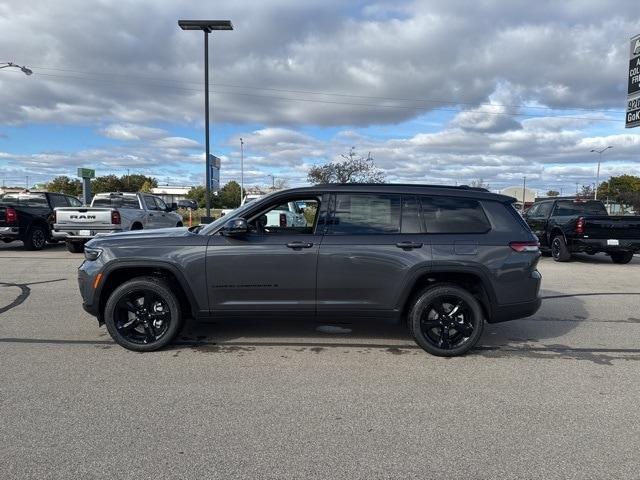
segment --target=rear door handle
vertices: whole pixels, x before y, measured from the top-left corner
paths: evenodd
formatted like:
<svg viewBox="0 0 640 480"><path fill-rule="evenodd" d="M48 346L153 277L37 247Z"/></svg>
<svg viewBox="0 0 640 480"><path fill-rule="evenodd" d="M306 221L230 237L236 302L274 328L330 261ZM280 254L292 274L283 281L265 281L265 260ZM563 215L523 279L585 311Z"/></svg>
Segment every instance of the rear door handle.
<svg viewBox="0 0 640 480"><path fill-rule="evenodd" d="M400 242L396 243L396 247L408 250L416 248L421 248L423 245L423 243L417 242L406 241L404 242Z"/></svg>
<svg viewBox="0 0 640 480"><path fill-rule="evenodd" d="M285 245L289 248L296 249L307 248L311 248L314 244L310 242L294 241L296 242L290 242Z"/></svg>

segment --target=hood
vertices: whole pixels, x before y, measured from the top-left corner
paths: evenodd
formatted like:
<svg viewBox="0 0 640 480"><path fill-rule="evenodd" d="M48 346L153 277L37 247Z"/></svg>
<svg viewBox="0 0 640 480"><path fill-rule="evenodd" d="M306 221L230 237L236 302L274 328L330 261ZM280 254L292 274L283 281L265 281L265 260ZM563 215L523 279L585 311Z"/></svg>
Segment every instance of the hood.
<svg viewBox="0 0 640 480"><path fill-rule="evenodd" d="M188 227L175 227L171 228L166 228L146 230L134 230L120 233L100 234L86 244L89 246L96 246L100 244L111 244L117 242L124 241L128 242L138 240L143 240L147 241L155 239L164 239L188 237L194 235L193 233L189 232Z"/></svg>

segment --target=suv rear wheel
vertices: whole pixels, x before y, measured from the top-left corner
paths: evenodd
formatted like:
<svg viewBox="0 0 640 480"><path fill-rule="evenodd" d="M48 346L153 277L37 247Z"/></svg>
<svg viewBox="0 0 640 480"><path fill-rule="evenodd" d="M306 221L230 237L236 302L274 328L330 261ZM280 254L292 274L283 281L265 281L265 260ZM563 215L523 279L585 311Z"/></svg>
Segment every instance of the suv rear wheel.
<svg viewBox="0 0 640 480"><path fill-rule="evenodd" d="M630 262L633 258L633 252L618 252L614 253L610 254L613 263L620 264L626 264Z"/></svg>
<svg viewBox="0 0 640 480"><path fill-rule="evenodd" d="M484 324L484 318L481 306L476 298L466 290L454 285L440 285L427 288L416 296L410 310L408 320L409 329L417 344L429 353L438 356L453 356L462 355L475 346L481 336Z"/></svg>
<svg viewBox="0 0 640 480"><path fill-rule="evenodd" d="M104 318L108 332L117 343L130 350L137 351L151 351L159 349L165 346L175 338L179 332L182 324L181 313L178 299L166 282L154 277L138 277L124 283L115 289L105 304Z"/></svg>

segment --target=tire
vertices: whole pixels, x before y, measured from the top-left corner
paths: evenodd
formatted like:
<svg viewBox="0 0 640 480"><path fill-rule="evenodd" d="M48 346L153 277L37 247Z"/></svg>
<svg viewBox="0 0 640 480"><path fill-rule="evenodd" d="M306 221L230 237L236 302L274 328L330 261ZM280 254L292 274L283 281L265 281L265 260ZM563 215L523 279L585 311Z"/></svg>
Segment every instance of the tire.
<svg viewBox="0 0 640 480"><path fill-rule="evenodd" d="M66 246L68 251L72 253L83 253L84 249L84 243L80 242L66 242Z"/></svg>
<svg viewBox="0 0 640 480"><path fill-rule="evenodd" d="M33 251L38 250L42 250L46 244L47 238L47 233L45 229L41 226L37 225L33 225L28 231L25 239L24 240L24 245L25 249Z"/></svg>
<svg viewBox="0 0 640 480"><path fill-rule="evenodd" d="M633 252L618 252L614 253L610 254L613 263L618 264L626 264L630 262L633 258Z"/></svg>
<svg viewBox="0 0 640 480"><path fill-rule="evenodd" d="M182 222L178 222L176 226L177 227L183 227L183 223Z"/></svg>
<svg viewBox="0 0 640 480"><path fill-rule="evenodd" d="M481 337L484 324L484 314L479 302L473 295L466 290L454 285L445 284L430 287L421 291L413 300L408 317L408 324L410 332L418 345L430 354L438 356L449 357L462 355L475 346ZM449 316L457 306L458 315Z"/></svg>
<svg viewBox="0 0 640 480"><path fill-rule="evenodd" d="M131 228L132 231L137 230L142 230L143 228L142 224L138 223L134 223Z"/></svg>
<svg viewBox="0 0 640 480"><path fill-rule="evenodd" d="M127 349L141 352L158 350L174 340L182 327L182 320L180 306L177 298L167 283L159 278L151 277L138 277L124 283L115 289L106 302L104 313L104 318L108 332L115 342Z"/></svg>
<svg viewBox="0 0 640 480"><path fill-rule="evenodd" d="M551 246L551 254L554 260L558 262L568 262L571 258L571 254L562 235L557 235L552 239Z"/></svg>

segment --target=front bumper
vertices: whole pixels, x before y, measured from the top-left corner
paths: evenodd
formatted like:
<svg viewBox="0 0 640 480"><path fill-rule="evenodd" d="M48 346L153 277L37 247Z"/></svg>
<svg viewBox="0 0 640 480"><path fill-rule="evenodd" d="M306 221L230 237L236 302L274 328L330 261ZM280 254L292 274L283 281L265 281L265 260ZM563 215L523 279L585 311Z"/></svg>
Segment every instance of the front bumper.
<svg viewBox="0 0 640 480"><path fill-rule="evenodd" d="M17 240L19 237L19 228L17 227L13 227L9 226L7 227L0 227L0 239L4 239Z"/></svg>
<svg viewBox="0 0 640 480"><path fill-rule="evenodd" d="M603 252L607 253L627 251L632 251L636 253L640 252L640 239L596 239L580 238L572 240L570 248L572 252ZM617 245L608 243L612 240L617 241Z"/></svg>

